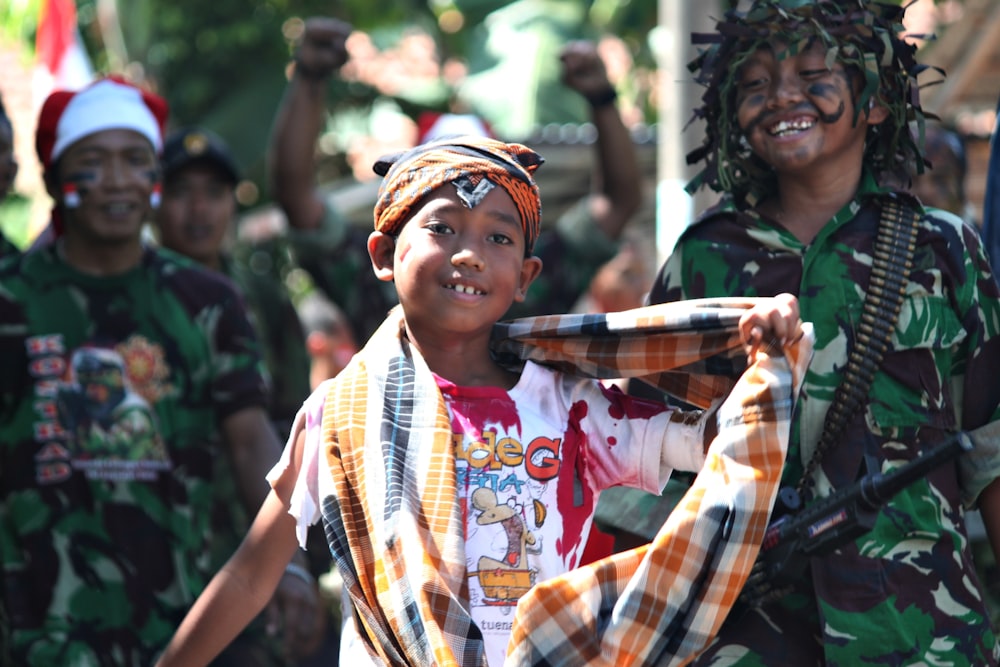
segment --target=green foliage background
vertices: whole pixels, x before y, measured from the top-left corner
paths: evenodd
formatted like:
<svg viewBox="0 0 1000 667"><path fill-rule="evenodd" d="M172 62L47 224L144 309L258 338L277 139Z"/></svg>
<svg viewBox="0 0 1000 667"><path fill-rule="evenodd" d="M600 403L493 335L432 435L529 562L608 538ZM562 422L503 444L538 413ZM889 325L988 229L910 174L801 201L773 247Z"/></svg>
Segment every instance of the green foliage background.
<svg viewBox="0 0 1000 667"><path fill-rule="evenodd" d="M563 40L609 31L625 38L637 62L654 65L646 36L656 24L657 0L345 0L334 3L317 0L76 0L81 37L98 73L119 72L145 81L171 102L171 127L197 123L215 130L230 143L248 178L262 185L266 137L285 83L284 72L292 49L283 30L294 30L296 18L327 14L347 21L369 34L380 49L392 45L405 30L418 26L435 38L441 57L455 56L467 62L487 91L504 91L499 100L484 100L485 114L498 114L498 125L508 115L531 107L538 123L580 121L584 110L573 94L553 85L558 75L555 62L542 63L540 72L523 61L526 42L535 45L534 54L553 52ZM0 3L0 37L21 42L30 58L41 0L5 0ZM363 118L381 96L366 85L335 82L330 88L331 116ZM423 109L444 109L451 92L442 82L441 87L392 100L413 117ZM457 12L463 17L463 29L448 34L439 28L439 17ZM516 29L516 40L496 36Z"/></svg>

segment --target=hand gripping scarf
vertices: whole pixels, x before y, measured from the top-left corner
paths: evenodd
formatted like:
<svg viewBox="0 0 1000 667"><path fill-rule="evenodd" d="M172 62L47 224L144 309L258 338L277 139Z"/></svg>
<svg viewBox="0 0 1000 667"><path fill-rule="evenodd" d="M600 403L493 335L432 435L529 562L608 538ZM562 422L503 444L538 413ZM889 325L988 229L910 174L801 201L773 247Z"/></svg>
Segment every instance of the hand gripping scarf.
<svg viewBox="0 0 1000 667"><path fill-rule="evenodd" d="M498 359L512 363L529 358L586 376L635 377L681 392L679 397L702 406L728 395L720 410L720 430L698 479L652 545L612 557L536 586L518 605L508 665L645 665L687 661L707 644L732 606L757 554L776 492L787 443L792 405L812 349L811 331L783 351L763 349L736 382L728 375L746 355L736 327L740 316L755 299L720 299L663 304L620 313L527 318L497 325L494 340ZM355 620L371 651L383 664L424 666L485 665L481 635L468 613L463 528L457 495L450 424L445 403L425 362L401 335L402 315L398 307L331 386L324 408L322 430L331 491L321 495L328 540L354 607Z"/></svg>
<svg viewBox="0 0 1000 667"><path fill-rule="evenodd" d="M531 174L544 162L542 157L524 145L476 136L463 136L442 139L418 146L406 152L385 157L375 163L374 171L383 177L374 209L375 230L395 236L413 211L430 192L447 183L453 183L460 197L469 208L476 206L493 187L501 187L511 196L520 215L526 238L526 249L529 254L538 235L541 217L539 190Z"/></svg>

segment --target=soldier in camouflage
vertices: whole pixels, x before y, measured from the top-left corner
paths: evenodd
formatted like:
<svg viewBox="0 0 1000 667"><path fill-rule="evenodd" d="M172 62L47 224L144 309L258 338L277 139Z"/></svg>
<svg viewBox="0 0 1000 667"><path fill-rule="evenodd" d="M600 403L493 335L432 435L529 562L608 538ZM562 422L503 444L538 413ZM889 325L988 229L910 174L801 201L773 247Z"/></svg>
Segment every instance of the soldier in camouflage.
<svg viewBox="0 0 1000 667"><path fill-rule="evenodd" d="M280 454L280 444L266 416L267 389L257 342L240 296L229 281L181 257L143 245L142 226L157 198L158 158L167 111L164 100L115 79L102 79L79 92L57 91L41 107L36 144L54 207L55 241L0 265L0 457L0 548L4 570L0 593L9 633L0 649L12 665L25 666L138 667L152 664L187 610L219 565L213 562L214 536L210 522L215 496L213 475L219 461L229 457L246 514L254 515L268 486L263 476ZM291 576L283 578L282 604L287 614L315 608L315 593Z"/></svg>
<svg viewBox="0 0 1000 667"><path fill-rule="evenodd" d="M867 465L886 472L961 430L973 432L977 450L960 462L941 466L890 501L869 533L830 554L814 558L790 592L731 615L697 665L942 665L997 665L997 644L969 547L964 510L979 505L995 552L1000 541L1000 455L997 442L1000 396L1000 292L975 229L947 211L924 209L918 200L879 185L879 175L920 172L924 160L909 128L924 122L915 87L914 47L900 40L902 7L858 0L759 0L745 13L730 11L718 25L718 35L698 37L706 47L690 67L707 89L697 115L706 121L705 143L688 158L706 165L688 189L707 185L725 196L686 230L660 272L650 298L653 303L705 297L774 295L787 290L798 295L803 319L815 325L816 348L795 416L783 483L804 490L805 502L851 483ZM829 448L817 446L851 350L862 351L872 341L858 329L866 294L879 280L872 271L875 238L883 211L893 201L915 211L916 232L909 275L900 284L902 304L884 356L857 408L830 422L841 429Z"/></svg>
<svg viewBox="0 0 1000 667"><path fill-rule="evenodd" d="M154 217L160 243L168 249L192 259L232 280L243 296L251 323L260 342L270 385L268 413L279 437L286 440L297 411L310 392L309 377L310 366L304 331L284 278L291 263L287 245L277 238L258 243L238 242L227 252L227 240L231 237L237 209L236 188L240 180L239 168L228 146L219 136L203 127L186 127L173 131L165 140L161 163L163 171L163 197ZM215 488L219 502L212 519L220 565L235 551L243 537L249 517L234 522L233 517L242 515L231 471L224 461L218 468ZM262 664L284 664L276 645L266 640L260 618L241 637L245 644L257 644ZM309 549L309 570L314 577L328 568L330 560L324 541L322 549ZM297 658L307 654L312 643L288 637L287 653Z"/></svg>
<svg viewBox="0 0 1000 667"><path fill-rule="evenodd" d="M305 334L284 279L290 263L287 247L276 240L260 244L241 242L226 253L227 240L232 234L237 206L235 191L240 179L238 165L222 138L204 128L188 127L174 131L166 138L161 162L163 169L163 196L155 217L159 241L163 246L224 274L234 282L245 298L251 319L262 345L266 367L272 383L270 414L281 437L286 438L299 407L309 393L309 360L305 345Z"/></svg>

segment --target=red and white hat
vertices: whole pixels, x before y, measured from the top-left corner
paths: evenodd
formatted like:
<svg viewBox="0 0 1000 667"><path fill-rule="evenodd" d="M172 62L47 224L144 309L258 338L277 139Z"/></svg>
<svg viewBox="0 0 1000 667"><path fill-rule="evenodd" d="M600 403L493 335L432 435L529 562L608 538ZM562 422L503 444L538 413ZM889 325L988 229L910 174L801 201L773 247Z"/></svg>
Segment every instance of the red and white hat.
<svg viewBox="0 0 1000 667"><path fill-rule="evenodd" d="M169 110L165 99L118 78L108 77L97 81L78 91L55 91L47 98L41 109L36 134L36 150L39 158L46 169L50 168L69 147L81 139L101 131L116 129L132 130L147 138L158 154L162 150L163 136Z"/></svg>
<svg viewBox="0 0 1000 667"><path fill-rule="evenodd" d="M426 111L420 114L417 120L418 130L418 144L424 144L437 139L449 136L477 136L491 138L496 138L495 134L490 126L485 120L474 114L442 113Z"/></svg>

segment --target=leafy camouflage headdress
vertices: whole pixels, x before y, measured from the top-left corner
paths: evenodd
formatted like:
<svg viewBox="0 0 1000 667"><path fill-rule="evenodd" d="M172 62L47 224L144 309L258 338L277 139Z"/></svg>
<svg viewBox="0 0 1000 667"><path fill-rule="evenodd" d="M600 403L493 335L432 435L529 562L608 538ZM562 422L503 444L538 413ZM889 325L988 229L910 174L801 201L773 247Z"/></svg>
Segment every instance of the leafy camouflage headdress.
<svg viewBox="0 0 1000 667"><path fill-rule="evenodd" d="M746 13L732 6L717 24L715 33L692 35L694 45L708 45L688 66L696 81L707 88L692 120L705 120L705 138L701 146L687 154L687 164L705 163L705 167L686 187L691 194L704 184L716 191L731 193L738 206L751 206L775 188L773 171L751 152L736 121L736 86L740 67L754 51L764 45L780 43L787 46L777 57L796 55L817 39L826 47L828 67L838 61L862 78L863 86L855 101L854 120L867 111L870 98L889 109L889 116L882 124L870 126L866 142L865 163L874 173L910 174L923 172L924 160L921 147L925 117L935 117L922 111L916 78L926 67L915 61L916 46L902 40L904 7L862 0L757 0Z"/></svg>

